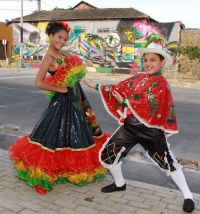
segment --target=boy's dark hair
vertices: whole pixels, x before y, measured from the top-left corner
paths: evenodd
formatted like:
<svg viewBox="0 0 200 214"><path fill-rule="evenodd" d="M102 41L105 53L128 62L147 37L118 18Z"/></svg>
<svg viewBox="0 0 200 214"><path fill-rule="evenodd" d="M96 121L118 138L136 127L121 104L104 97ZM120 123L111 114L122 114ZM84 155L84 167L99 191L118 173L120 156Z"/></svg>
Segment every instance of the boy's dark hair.
<svg viewBox="0 0 200 214"><path fill-rule="evenodd" d="M154 54L158 55L161 61L165 59L163 56L157 53ZM145 54L142 55L145 56Z"/></svg>
<svg viewBox="0 0 200 214"><path fill-rule="evenodd" d="M61 30L65 30L66 32L66 29L58 22L49 22L45 30L45 32L49 37L50 34L54 35L56 33Z"/></svg>
<svg viewBox="0 0 200 214"><path fill-rule="evenodd" d="M161 61L165 59L162 55L156 53L159 57L161 60Z"/></svg>

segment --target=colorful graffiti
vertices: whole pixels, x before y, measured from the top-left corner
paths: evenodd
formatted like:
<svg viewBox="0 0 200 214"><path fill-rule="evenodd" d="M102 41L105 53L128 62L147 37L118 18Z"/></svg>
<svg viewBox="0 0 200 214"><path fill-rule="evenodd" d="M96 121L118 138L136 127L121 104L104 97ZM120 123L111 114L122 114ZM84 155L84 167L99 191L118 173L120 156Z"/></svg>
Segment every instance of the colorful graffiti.
<svg viewBox="0 0 200 214"><path fill-rule="evenodd" d="M69 40L64 49L65 50L73 54L79 54L87 66L98 67L104 67L111 68L115 67L122 68L129 68L135 70L142 70L142 59L138 52L138 48L143 47L154 40L162 43L172 55L178 46L178 36L180 28L180 23L176 22L170 23L149 22L146 18L141 20L121 20L109 23L106 20L105 23L96 21L91 22L87 22L87 27L81 27L85 26L86 22L77 25L74 23L69 22L71 29ZM29 64L40 63L47 50L49 41L45 31L48 22L39 22L36 24L24 23L23 28L23 38L24 42L23 51L23 57ZM20 24L12 24L13 28L13 54L12 61L16 63L19 60L20 48L19 38L21 29ZM100 28L104 25L108 25L108 32L104 33L97 33ZM176 66L177 62L174 58L174 66Z"/></svg>

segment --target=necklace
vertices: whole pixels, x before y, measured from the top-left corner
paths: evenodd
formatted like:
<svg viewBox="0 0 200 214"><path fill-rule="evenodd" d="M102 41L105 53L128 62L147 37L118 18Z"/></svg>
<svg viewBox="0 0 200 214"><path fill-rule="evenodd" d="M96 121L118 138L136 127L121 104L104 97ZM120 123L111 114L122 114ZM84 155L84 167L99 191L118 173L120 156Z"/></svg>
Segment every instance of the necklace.
<svg viewBox="0 0 200 214"><path fill-rule="evenodd" d="M63 55L59 52L60 54L59 53L60 57L56 57L52 55L50 55L51 57L55 59L57 64L61 65L64 61L64 59Z"/></svg>
<svg viewBox="0 0 200 214"><path fill-rule="evenodd" d="M63 57L60 57L56 59L56 61L59 65L63 63L64 61Z"/></svg>

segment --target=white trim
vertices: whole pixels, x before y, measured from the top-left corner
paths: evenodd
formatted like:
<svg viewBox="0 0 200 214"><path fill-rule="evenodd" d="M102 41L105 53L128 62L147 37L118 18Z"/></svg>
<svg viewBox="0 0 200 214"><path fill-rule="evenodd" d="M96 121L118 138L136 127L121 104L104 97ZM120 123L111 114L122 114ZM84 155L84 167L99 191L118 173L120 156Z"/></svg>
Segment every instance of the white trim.
<svg viewBox="0 0 200 214"><path fill-rule="evenodd" d="M98 158L99 156L99 161L103 167L105 163L101 160L101 154L105 147L108 142L112 137L118 130L120 127L121 126L119 126L112 135L108 138L107 139L103 145L102 146L100 150L99 151Z"/></svg>
<svg viewBox="0 0 200 214"><path fill-rule="evenodd" d="M174 160L173 165L177 170L176 171L183 168L183 167L178 161L175 157L170 149L170 144L167 139L166 137L166 139L167 145L169 153L172 159Z"/></svg>
<svg viewBox="0 0 200 214"><path fill-rule="evenodd" d="M108 113L109 114L115 119L117 120L120 125L123 125L123 123L121 123L119 118L118 118L111 112L107 106L106 102L102 93L101 89L100 85L101 87L101 84L99 84L99 90L102 101L105 108ZM118 111L117 113L120 115Z"/></svg>
<svg viewBox="0 0 200 214"><path fill-rule="evenodd" d="M101 156L101 154L107 144L112 137L118 130L121 126L119 126L115 131L110 138L107 138L106 142L105 142L99 151L98 158L99 156L99 161L101 164L103 166L108 169L111 169L116 167L121 161L122 164L121 160L118 164L118 162L122 152L125 151L126 148L124 147L122 147L120 151L118 153L116 158L115 159L114 163L112 164L108 164L102 161Z"/></svg>
<svg viewBox="0 0 200 214"><path fill-rule="evenodd" d="M166 155L166 151L165 154L165 158L164 156L165 163L169 164L168 165L168 169L167 170L160 167L158 163L154 160L152 159L148 153L148 149L146 152L146 156L156 165L162 170L160 171L165 171L167 175L167 176L172 175L170 174L176 172L184 167L182 167L182 166L177 160L170 149L170 145L166 137L166 141L168 149L170 155L173 160L173 166L177 169L174 171L170 171L170 166L167 159Z"/></svg>

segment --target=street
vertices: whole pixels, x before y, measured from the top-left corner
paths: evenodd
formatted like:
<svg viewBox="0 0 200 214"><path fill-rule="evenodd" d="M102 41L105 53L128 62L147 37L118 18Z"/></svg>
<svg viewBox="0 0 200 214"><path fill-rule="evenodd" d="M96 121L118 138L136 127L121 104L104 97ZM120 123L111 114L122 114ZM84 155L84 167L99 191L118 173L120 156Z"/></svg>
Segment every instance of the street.
<svg viewBox="0 0 200 214"><path fill-rule="evenodd" d="M7 150L9 146L13 143L14 139L24 135L30 133L40 117L48 102L43 91L34 87L35 73L22 72L12 71L1 71L0 76L0 148ZM200 98L199 89L186 88L182 87L171 87L175 103L175 107L177 114L179 130L179 134L173 136L169 138L170 147L176 157L200 162L200 145L199 147L200 137L199 127L200 125L200 116L199 112L200 106ZM123 168L125 178L132 180L169 187L170 188L176 188L175 184L156 166L145 159L145 161L126 159ZM101 101L98 91L87 87L86 85L82 84L83 88L94 111L101 127L104 131L112 133L115 131L118 126L117 121L112 118L105 110ZM192 191L200 194L199 178L200 174L199 170L184 170L189 185ZM117 83L116 81L106 80L100 80L96 79L96 83L108 84L112 83L113 84ZM137 146L133 150L144 152L141 147Z"/></svg>

